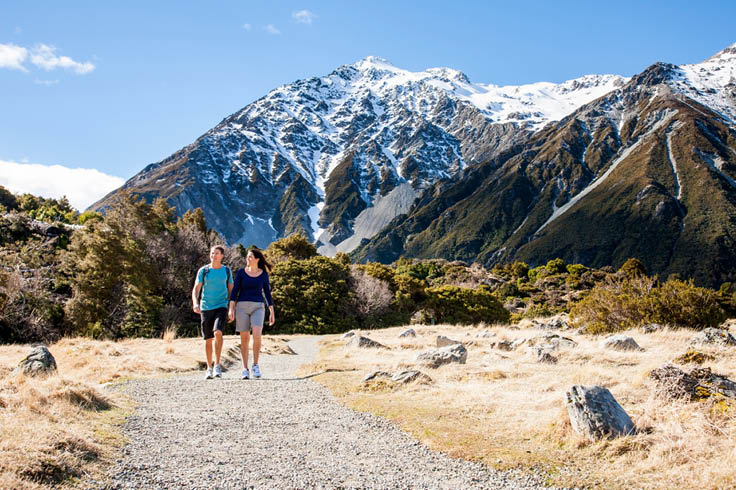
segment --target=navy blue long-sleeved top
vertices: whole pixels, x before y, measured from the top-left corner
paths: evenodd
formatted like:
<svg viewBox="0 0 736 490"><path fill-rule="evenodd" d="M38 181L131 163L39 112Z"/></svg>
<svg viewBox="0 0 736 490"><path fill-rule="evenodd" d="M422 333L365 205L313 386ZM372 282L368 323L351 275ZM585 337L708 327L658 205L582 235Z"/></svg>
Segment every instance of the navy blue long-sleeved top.
<svg viewBox="0 0 736 490"><path fill-rule="evenodd" d="M230 297L230 301L243 301L262 302L265 298L269 307L273 305L268 274L265 270L257 277L253 277L247 274L243 268L237 271L234 282L233 288Z"/></svg>

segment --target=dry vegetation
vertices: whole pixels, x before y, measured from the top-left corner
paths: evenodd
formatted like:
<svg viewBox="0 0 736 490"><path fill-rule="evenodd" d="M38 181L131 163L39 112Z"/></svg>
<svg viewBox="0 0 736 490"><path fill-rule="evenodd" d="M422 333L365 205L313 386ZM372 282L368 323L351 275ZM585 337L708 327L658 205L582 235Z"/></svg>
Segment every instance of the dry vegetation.
<svg viewBox="0 0 736 490"><path fill-rule="evenodd" d="M113 458L125 442L119 427L133 407L132 402L109 390L102 389L101 384L134 378L189 371L202 368L204 355L203 342L197 338L176 338L175 332L167 331L163 340L137 339L118 341L98 341L80 338L64 339L49 346L59 369L58 373L44 378L35 378L12 374L13 367L29 353L29 345L0 345L0 489L31 489L64 486L70 487L83 478L101 475L105 463ZM226 363L239 363L238 336L225 336L224 357ZM284 353L288 349L283 338L264 337L263 353Z"/></svg>
<svg viewBox="0 0 736 490"><path fill-rule="evenodd" d="M337 336L325 342L318 361L305 372L333 368L358 368L356 373L332 373L316 378L350 407L389 418L422 441L453 456L482 461L498 468L541 468L548 472L550 484L615 488L724 488L736 485L736 404L701 402L675 402L655 397L648 372L685 353L694 331L668 330L647 334L631 331L644 352L618 352L600 348L601 337L577 335L571 332L557 332L578 342L575 348L554 353L560 359L556 365L539 364L523 345L510 353L490 346L494 342L539 336L542 330L497 326L490 328L495 337L477 338L480 327L428 326L416 328L418 336L412 340L397 337L405 327L363 333L388 346L390 350L346 348ZM637 435L591 443L572 432L564 405L564 392L575 384L607 386L638 427ZM362 378L373 371L417 368L414 358L422 349L433 347L438 334L464 342L469 351L466 365L449 364L438 369L419 368L433 378L433 384L415 384L400 388L385 381L362 383ZM716 357L705 365L732 379L736 378L736 348L702 349Z"/></svg>

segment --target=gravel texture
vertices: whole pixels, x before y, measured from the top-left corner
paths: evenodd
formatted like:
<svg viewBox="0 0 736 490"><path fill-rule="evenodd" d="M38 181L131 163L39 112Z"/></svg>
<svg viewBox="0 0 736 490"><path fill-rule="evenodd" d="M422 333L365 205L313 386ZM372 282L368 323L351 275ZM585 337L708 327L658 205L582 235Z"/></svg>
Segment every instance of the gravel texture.
<svg viewBox="0 0 736 490"><path fill-rule="evenodd" d="M309 379L295 379L295 372L300 364L313 360L317 349L317 336L293 339L290 345L297 355L263 356L260 362L264 378L260 380L240 380L238 364L225 373L222 379L204 380L203 372L162 379L136 380L117 386L140 403L122 429L131 442L124 448L122 458L111 468L107 482L89 482L87 488L149 489L158 488L211 489L272 488L542 488L542 478L534 475L496 471L482 464L454 459L428 449L386 420L351 410L340 405L324 387Z"/></svg>

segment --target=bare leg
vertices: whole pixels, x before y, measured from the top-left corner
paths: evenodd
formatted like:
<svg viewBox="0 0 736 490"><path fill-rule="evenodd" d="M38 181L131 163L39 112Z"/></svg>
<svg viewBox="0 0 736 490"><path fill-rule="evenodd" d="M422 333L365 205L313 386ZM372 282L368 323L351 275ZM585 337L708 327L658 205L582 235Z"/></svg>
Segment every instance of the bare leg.
<svg viewBox="0 0 736 490"><path fill-rule="evenodd" d="M212 339L206 339L205 342L205 350L206 354L207 368L210 368L212 365L212 343L213 345Z"/></svg>
<svg viewBox="0 0 736 490"><path fill-rule="evenodd" d="M248 354L249 348L250 334L247 330L242 332L240 332L240 336L241 342L240 346L242 363L243 369L247 369L248 365Z"/></svg>
<svg viewBox="0 0 736 490"><path fill-rule="evenodd" d="M261 345L261 340L262 326L252 326L253 336L253 356L254 364L258 364Z"/></svg>
<svg viewBox="0 0 736 490"><path fill-rule="evenodd" d="M215 337L214 346L216 362L219 366L224 341L223 340L223 336L221 331L217 330L214 333Z"/></svg>

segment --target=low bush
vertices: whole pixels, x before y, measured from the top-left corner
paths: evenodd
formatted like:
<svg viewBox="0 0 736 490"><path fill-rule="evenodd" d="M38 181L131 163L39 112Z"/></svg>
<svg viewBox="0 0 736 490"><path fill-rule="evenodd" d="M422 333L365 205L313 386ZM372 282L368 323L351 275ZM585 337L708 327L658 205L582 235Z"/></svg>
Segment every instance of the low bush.
<svg viewBox="0 0 736 490"><path fill-rule="evenodd" d="M270 275L274 302L277 307L277 322L272 333L297 333L320 334L337 333L354 328L356 317L354 313L354 302L349 285L350 267L327 257L318 256L301 260L291 259L277 264Z"/></svg>
<svg viewBox="0 0 736 490"><path fill-rule="evenodd" d="M509 313L486 287L472 289L446 285L427 289L427 305L435 312L438 322L458 324L469 324L483 322L490 324L508 322L509 318Z"/></svg>
<svg viewBox="0 0 736 490"><path fill-rule="evenodd" d="M637 274L609 279L593 288L588 296L572 307L570 314L574 325L584 327L589 333L608 333L637 327L645 323L658 323L687 328L700 329L720 324L725 318L724 312L718 304L716 292L706 288L696 287L691 281L672 280L658 286L656 279Z"/></svg>

